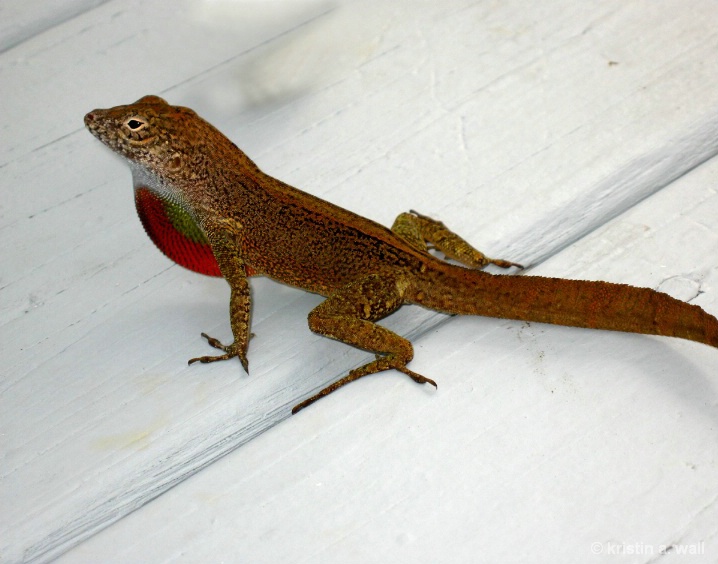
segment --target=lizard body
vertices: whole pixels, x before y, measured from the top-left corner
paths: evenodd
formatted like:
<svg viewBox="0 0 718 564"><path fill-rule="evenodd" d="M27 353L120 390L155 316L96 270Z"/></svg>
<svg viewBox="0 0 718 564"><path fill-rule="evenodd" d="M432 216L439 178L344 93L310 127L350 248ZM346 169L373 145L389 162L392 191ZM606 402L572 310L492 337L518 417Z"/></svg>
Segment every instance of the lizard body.
<svg viewBox="0 0 718 564"><path fill-rule="evenodd" d="M366 375L394 368L420 383L436 383L406 368L414 353L410 342L376 323L408 302L446 313L475 315L679 337L718 347L718 319L699 308L650 289L610 283L529 276L495 276L479 270L491 262L503 268L520 265L499 259L490 259L435 220L414 212L400 214L391 229L288 185L262 172L236 145L190 109L170 105L158 96L146 96L133 104L87 113L84 123L98 139L128 160L133 174L137 210L148 235L167 256L186 267L205 274L225 277L231 288L230 319L234 340L229 346L202 334L223 355L199 357L189 361L210 362L238 357L246 370L250 323L249 276L262 275L328 298L308 314L311 331L377 353L377 359L355 370L294 408L295 412L341 386ZM465 267L441 261L428 251L430 244Z"/></svg>

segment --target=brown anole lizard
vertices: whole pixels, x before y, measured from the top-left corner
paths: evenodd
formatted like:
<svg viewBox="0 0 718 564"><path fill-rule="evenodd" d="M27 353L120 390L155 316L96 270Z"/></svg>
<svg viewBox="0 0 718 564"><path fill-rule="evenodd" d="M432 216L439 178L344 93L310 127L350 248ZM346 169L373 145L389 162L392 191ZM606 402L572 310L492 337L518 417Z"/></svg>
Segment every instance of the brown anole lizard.
<svg viewBox="0 0 718 564"><path fill-rule="evenodd" d="M190 359L204 363L238 357L246 371L250 328L250 290L247 277L258 274L327 297L308 316L309 328L314 332L375 353L377 357L294 407L293 413L342 386L364 376L393 368L411 377L417 383L436 383L406 368L414 353L410 341L375 323L408 303L451 314L478 315L563 325L679 337L718 347L718 320L700 308L653 290L614 283L525 276L496 276L480 270L486 265L520 266L512 262L488 258L437 221L415 212L400 213L391 229L290 186L262 172L234 143L190 109L171 105L157 96L145 96L136 103L88 113L84 122L95 137L128 160L131 166L138 214L149 236L170 259L197 272L224 277L231 287L230 318L234 341L227 346L204 334L209 343L223 354ZM465 267L442 261L429 252L430 245Z"/></svg>

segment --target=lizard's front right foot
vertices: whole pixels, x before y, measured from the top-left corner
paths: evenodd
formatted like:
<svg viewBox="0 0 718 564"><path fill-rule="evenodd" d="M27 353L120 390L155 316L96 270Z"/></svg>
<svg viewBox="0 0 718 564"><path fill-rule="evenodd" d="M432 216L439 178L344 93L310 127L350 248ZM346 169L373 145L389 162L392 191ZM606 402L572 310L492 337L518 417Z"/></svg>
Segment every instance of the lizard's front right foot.
<svg viewBox="0 0 718 564"><path fill-rule="evenodd" d="M235 343L228 345L223 345L218 339L211 337L205 333L201 333L201 336L207 340L209 345L217 349L224 351L225 354L214 356L205 356L193 358L188 361L188 365L195 362L208 363L230 359L234 357L238 357L246 373L248 373L248 361L246 355L246 351L240 351Z"/></svg>

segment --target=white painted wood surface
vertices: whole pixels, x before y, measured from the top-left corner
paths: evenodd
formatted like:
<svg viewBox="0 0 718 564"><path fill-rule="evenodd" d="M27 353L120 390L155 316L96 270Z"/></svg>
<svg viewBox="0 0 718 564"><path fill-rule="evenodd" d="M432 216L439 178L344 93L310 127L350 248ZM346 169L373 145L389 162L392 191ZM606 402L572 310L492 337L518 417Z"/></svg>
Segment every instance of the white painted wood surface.
<svg viewBox="0 0 718 564"><path fill-rule="evenodd" d="M358 382L276 427L298 400L366 360L367 355L308 333L305 314L320 300L262 279L254 282L255 311L249 377L235 363L187 368L186 359L206 350L197 333L229 337L226 285L174 267L151 246L134 215L128 170L81 128L83 113L156 93L193 108L221 128L271 174L386 224L409 207L437 216L488 253L536 265L531 273L608 280L660 288L718 314L718 205L716 201L718 132L718 67L714 1L674 2L460 2L110 2L53 25L20 10L14 16L33 33L0 54L2 100L0 336L4 351L0 385L0 562L44 561L60 554L232 451L228 456L64 555L66 561L463 561L603 561L622 549L621 562L649 562L663 544L703 551L689 561L714 562L718 553L716 444L717 351L677 340L438 315L408 307L386 323L414 340L417 353L412 368L440 382L435 393L390 372Z"/></svg>
<svg viewBox="0 0 718 564"><path fill-rule="evenodd" d="M416 340L420 369L441 378L439 393L429 395L407 381L385 377L365 380L322 401L321 408L309 409L275 427L67 554L61 562L201 561L304 562L651 562L663 547L674 546L671 562L712 562L716 553L716 392L714 350L690 343L638 336L465 318L457 318ZM536 268L536 272L637 279L714 310L718 269L694 266L713 263L718 240L712 221L718 214L718 162L712 160ZM676 253L676 237L690 245L691 253ZM678 550L699 552L694 556L678 556Z"/></svg>

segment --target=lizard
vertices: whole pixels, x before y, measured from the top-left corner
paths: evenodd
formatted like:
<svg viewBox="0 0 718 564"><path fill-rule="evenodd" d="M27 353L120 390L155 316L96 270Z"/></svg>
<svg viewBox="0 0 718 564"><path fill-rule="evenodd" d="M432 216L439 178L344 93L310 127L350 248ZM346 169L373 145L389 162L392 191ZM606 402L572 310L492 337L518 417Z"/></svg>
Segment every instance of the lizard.
<svg viewBox="0 0 718 564"><path fill-rule="evenodd" d="M350 382L371 374L395 368L417 382L436 386L436 382L407 368L414 355L412 343L377 322L409 303L449 314L476 315L579 327L678 337L718 347L718 319L696 305L688 304L657 291L624 284L523 275L511 276L492 274L482 269L490 264L503 268L522 267L514 262L487 257L440 222L412 210L398 215L391 229L289 185L265 173L227 137L189 108L171 105L158 96L149 95L131 104L90 111L83 120L93 136L127 160L132 172L136 208L146 232L160 250L176 263L199 273L224 277L231 289L229 311L233 342L227 345L204 333L202 337L222 354L192 358L189 362L209 363L237 357L248 374L251 299L248 278L259 274L326 298L307 315L310 331L374 353L376 357L293 407L294 413ZM439 259L433 248L455 262Z"/></svg>

